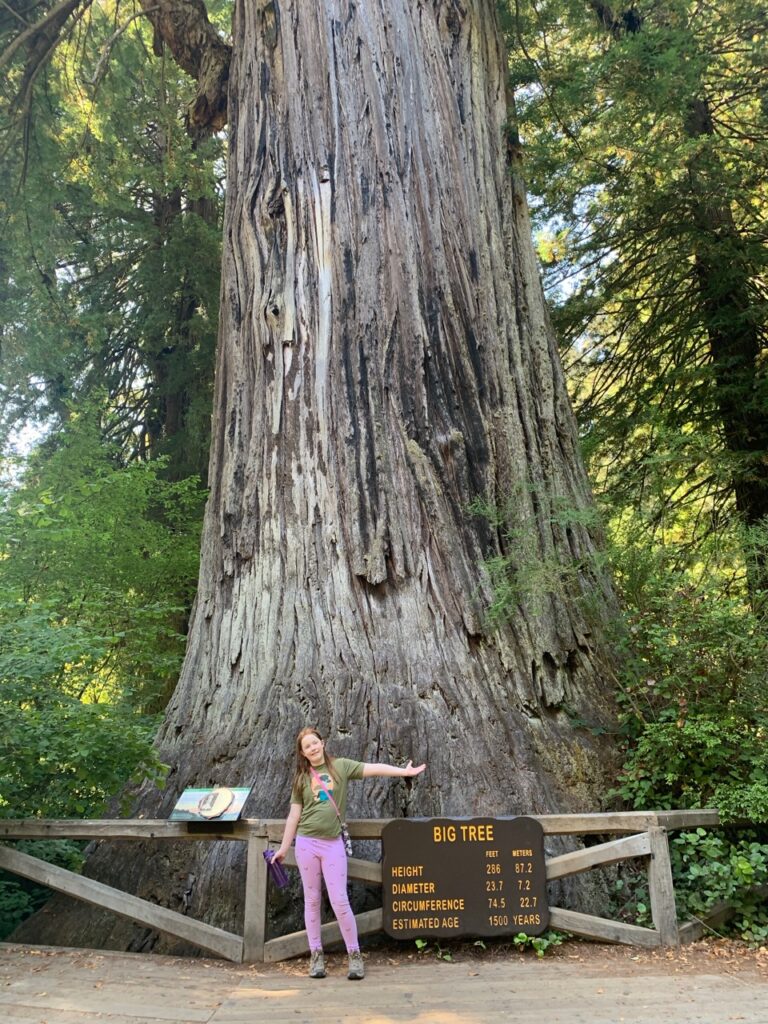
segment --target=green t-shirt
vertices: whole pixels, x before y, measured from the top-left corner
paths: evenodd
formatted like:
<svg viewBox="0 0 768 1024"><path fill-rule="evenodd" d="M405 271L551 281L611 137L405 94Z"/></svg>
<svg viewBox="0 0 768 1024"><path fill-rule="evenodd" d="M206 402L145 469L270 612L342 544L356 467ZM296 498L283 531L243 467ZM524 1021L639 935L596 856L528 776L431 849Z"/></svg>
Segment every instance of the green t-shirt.
<svg viewBox="0 0 768 1024"><path fill-rule="evenodd" d="M294 787L291 794L291 803L302 804L302 811L297 831L298 835L314 838L334 838L340 835L340 822L333 804L315 778L310 774L308 780L303 786L303 793ZM341 820L345 820L347 786L349 779L358 780L363 778L363 763L347 758L339 757L333 759L333 766L337 779L333 778L325 764L315 767L316 771L333 797L341 815Z"/></svg>

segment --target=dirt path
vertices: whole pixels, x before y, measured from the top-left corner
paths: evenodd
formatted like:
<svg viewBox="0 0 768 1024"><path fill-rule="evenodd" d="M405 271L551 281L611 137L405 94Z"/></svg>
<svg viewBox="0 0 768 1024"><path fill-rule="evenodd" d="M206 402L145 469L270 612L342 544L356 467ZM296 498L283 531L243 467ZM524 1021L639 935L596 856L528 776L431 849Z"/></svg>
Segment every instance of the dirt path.
<svg viewBox="0 0 768 1024"><path fill-rule="evenodd" d="M541 960L507 947L479 950L468 945L454 949L449 963L429 952L421 955L386 947L366 954L366 981L355 984L346 981L343 957L332 954L328 979L311 982L302 959L272 966L237 966L217 961L0 945L0 1019L6 1024L154 1024L161 1022L216 1024L311 1024L401 1024L481 1024L513 1021L517 1024L723 1024L733 1021L768 1024L768 950L753 952L735 943L703 943L675 953L641 953L636 950L571 942Z"/></svg>

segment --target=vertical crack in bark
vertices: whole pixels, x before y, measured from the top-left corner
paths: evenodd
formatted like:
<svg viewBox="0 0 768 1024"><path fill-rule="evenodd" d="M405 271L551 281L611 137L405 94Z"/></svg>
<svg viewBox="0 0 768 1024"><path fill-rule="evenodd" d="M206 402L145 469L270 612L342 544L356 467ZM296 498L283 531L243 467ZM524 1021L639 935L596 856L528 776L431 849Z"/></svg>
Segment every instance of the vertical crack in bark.
<svg viewBox="0 0 768 1024"><path fill-rule="evenodd" d="M321 167L318 171L315 167L310 170L314 205L315 251L317 282L317 334L314 340L315 388L316 412L321 443L325 453L328 449L328 398L332 319L332 284L333 274L331 250L332 245L331 230L331 213L332 189L328 167Z"/></svg>

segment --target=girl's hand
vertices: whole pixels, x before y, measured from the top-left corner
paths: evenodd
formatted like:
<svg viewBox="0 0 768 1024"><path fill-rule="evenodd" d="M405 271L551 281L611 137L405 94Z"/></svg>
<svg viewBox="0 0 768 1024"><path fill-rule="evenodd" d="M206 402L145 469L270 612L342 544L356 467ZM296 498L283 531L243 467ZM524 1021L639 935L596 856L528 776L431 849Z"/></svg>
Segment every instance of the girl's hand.
<svg viewBox="0 0 768 1024"><path fill-rule="evenodd" d="M274 853L273 860L281 862L283 861L286 855L287 851L281 847Z"/></svg>
<svg viewBox="0 0 768 1024"><path fill-rule="evenodd" d="M419 775L427 768L425 763L414 767L411 760L409 761L403 770L405 777L413 777Z"/></svg>

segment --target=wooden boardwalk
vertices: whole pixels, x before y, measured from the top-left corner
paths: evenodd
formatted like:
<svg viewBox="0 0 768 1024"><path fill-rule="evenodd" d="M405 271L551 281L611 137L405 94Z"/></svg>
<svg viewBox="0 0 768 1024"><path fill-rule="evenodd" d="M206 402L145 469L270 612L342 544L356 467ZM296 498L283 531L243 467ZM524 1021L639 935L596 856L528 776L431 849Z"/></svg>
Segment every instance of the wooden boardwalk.
<svg viewBox="0 0 768 1024"><path fill-rule="evenodd" d="M332 973L324 981L311 981L294 966L238 966L210 960L185 960L150 956L0 945L0 1020L5 1024L159 1024L163 1022L214 1024L377 1024L506 1024L698 1024L768 1024L768 982L754 973L726 974L679 972L654 964L612 963L609 972L560 959L538 961L532 958L448 964L434 960L398 966L371 966L363 983L347 982L340 957L332 957Z"/></svg>

